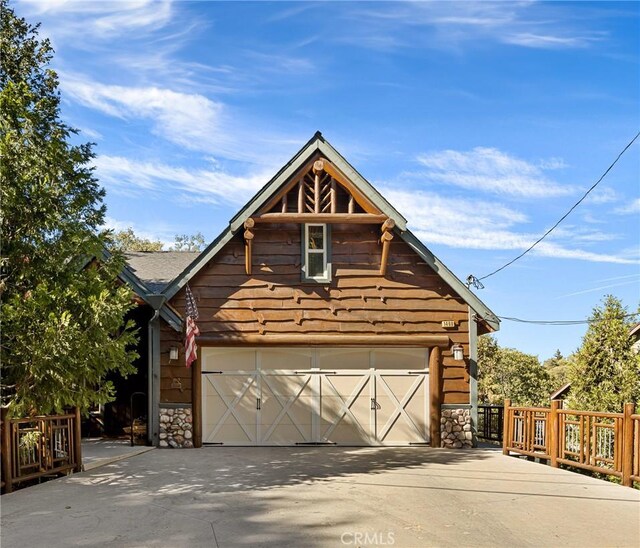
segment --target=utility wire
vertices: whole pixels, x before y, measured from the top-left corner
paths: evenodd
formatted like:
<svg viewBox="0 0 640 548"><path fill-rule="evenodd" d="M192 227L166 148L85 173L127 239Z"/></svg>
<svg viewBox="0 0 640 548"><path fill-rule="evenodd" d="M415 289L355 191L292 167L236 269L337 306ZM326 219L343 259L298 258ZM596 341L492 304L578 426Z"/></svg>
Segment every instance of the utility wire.
<svg viewBox="0 0 640 548"><path fill-rule="evenodd" d="M520 254L499 268L486 275L479 278L471 275L467 278L467 286L473 285L480 290L484 286L479 282L496 274L509 266L524 256L540 243L544 239L588 196L613 168L622 156L640 136L640 132L638 132L619 154L613 162L600 177L584 194L559 220L528 248Z"/></svg>
<svg viewBox="0 0 640 548"><path fill-rule="evenodd" d="M527 320L514 317L497 316L499 319L528 324L545 325L552 325L563 326L570 325L589 324L599 320L591 319L583 320ZM600 320L614 320L612 319L620 320L640 315L640 313L633 313L614 318L601 318Z"/></svg>

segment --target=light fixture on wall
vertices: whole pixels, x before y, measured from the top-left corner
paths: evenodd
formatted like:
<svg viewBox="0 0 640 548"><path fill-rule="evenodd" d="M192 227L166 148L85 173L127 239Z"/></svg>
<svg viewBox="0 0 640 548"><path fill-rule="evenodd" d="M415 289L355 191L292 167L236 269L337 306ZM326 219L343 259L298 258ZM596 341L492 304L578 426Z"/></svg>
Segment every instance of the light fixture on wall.
<svg viewBox="0 0 640 548"><path fill-rule="evenodd" d="M464 359L463 347L461 345L457 344L453 346L452 347L452 351L454 360L459 361L463 361Z"/></svg>
<svg viewBox="0 0 640 548"><path fill-rule="evenodd" d="M171 347L169 351L169 359L170 361L179 359L178 358L178 348L176 347Z"/></svg>

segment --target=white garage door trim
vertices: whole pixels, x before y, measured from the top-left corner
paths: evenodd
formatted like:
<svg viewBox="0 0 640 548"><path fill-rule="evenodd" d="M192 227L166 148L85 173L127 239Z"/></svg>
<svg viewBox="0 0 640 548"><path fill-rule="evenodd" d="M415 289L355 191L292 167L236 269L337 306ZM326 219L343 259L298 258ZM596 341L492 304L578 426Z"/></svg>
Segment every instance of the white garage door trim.
<svg viewBox="0 0 640 548"><path fill-rule="evenodd" d="M254 349L204 348L202 352L202 428L204 445L293 445L314 444L351 445L425 445L429 443L428 376L428 350L424 348L373 348L353 348L353 352L369 352L369 362L359 369L348 369L337 367L333 369L321 369L316 366L332 359L332 351L338 355L350 352L345 348L318 349L306 348ZM364 367L375 364L377 351L392 357L395 350L400 358L409 351L418 356L423 368L403 369ZM262 357L268 358L270 353L277 352L295 364L297 358L308 366L300 369L270 369L262 364ZM234 370L234 356L239 356L245 369ZM223 362L227 363L221 370L214 369Z"/></svg>

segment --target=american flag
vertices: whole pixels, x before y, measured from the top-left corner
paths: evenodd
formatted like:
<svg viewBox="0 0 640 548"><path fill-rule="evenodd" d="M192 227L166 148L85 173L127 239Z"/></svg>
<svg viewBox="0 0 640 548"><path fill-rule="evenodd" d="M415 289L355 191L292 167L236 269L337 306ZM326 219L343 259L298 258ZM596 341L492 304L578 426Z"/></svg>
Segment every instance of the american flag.
<svg viewBox="0 0 640 548"><path fill-rule="evenodd" d="M187 284L185 297L186 301L185 310L186 321L185 344L185 357L186 367L190 367L191 363L197 359L197 347L195 339L196 336L201 335L195 321L198 319L198 312L195 300L189 286Z"/></svg>

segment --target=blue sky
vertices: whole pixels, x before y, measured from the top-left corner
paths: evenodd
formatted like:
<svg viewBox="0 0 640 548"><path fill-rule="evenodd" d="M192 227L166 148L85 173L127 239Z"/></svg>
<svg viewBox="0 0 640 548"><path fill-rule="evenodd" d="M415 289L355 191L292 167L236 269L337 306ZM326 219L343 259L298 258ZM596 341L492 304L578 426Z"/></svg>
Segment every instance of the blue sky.
<svg viewBox="0 0 640 548"><path fill-rule="evenodd" d="M97 174L107 190L108 226L117 229L131 226L138 234L171 242L174 234L200 232L212 240L241 206L318 130L408 218L410 228L460 277L485 275L517 255L555 222L602 173L640 127L640 4L636 2L369 3L365 2L67 2L58 0L15 3L16 12L31 22L42 21L42 34L51 37L56 53L53 67L59 72L65 121L81 130L81 139L95 141ZM529 319L572 320L585 318L606 293L615 294L634 312L640 299L640 143L636 143L590 197L535 251L485 282L478 294L498 315ZM532 326L503 321L499 342L547 358L558 348L566 355L577 348L587 326Z"/></svg>

